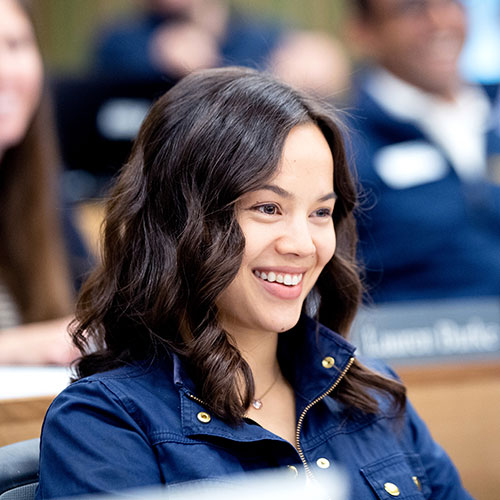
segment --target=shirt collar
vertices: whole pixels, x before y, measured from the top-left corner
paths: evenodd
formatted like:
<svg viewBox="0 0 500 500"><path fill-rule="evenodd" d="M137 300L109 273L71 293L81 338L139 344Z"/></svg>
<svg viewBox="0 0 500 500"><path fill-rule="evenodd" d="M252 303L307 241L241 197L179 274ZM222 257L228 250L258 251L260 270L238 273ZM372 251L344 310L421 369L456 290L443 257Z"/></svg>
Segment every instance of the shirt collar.
<svg viewBox="0 0 500 500"><path fill-rule="evenodd" d="M355 347L338 334L334 332L312 319L304 315L295 328L280 335L278 355L283 372L290 381L296 392L297 404L297 411L301 411L300 406L305 406L325 392L333 385L348 365L354 354Z"/></svg>
<svg viewBox="0 0 500 500"><path fill-rule="evenodd" d="M296 406L298 416L306 406L327 392L336 382L347 367L354 354L355 347L338 334L330 330L307 316L303 316L295 328L287 332L281 333L279 338L278 355L283 372L290 381L296 392ZM269 432L251 424L246 433L240 427L236 437L230 426L214 417L201 401L196 399L195 385L189 376L180 358L173 354L173 370L174 382L181 392L181 414L182 424L185 435L211 435L243 441L254 441L258 439L273 439ZM210 421L205 423L198 415L204 411L210 416Z"/></svg>
<svg viewBox="0 0 500 500"><path fill-rule="evenodd" d="M346 367L354 354L356 347L339 335L308 316L303 315L296 326L287 332L280 333L278 349L278 356L282 370L297 392L307 398L313 398L336 378ZM172 353L174 382L177 387L183 387L195 394L195 385L187 372L185 365L176 353ZM326 361L325 358L331 358Z"/></svg>
<svg viewBox="0 0 500 500"><path fill-rule="evenodd" d="M466 179L474 179L484 175L486 167L486 146L484 137L490 122L491 105L485 91L477 86L463 84L459 89L453 102L447 101L416 87L401 79L384 69L378 67L369 74L366 85L366 91L385 112L397 119L410 122L417 125L429 137L445 151L458 175Z"/></svg>

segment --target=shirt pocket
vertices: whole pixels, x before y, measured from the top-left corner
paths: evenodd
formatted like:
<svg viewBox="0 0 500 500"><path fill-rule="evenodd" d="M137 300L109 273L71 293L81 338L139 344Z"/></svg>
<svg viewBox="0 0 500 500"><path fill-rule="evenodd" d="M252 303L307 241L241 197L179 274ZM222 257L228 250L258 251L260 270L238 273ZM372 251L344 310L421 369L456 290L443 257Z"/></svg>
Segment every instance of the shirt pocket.
<svg viewBox="0 0 500 500"><path fill-rule="evenodd" d="M431 494L431 490L421 461L419 456L414 454L395 454L362 467L360 470L362 474L368 482L375 493L377 498L381 500L392 500L396 498L399 500L418 500L429 499Z"/></svg>

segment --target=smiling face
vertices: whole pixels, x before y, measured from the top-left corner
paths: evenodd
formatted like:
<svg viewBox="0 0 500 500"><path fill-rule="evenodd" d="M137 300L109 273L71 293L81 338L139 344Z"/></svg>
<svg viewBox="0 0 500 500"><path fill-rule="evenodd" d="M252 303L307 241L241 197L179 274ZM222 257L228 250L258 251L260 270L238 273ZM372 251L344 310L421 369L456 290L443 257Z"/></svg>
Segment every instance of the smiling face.
<svg viewBox="0 0 500 500"><path fill-rule="evenodd" d="M458 62L465 38L466 22L464 9L459 0L370 0L370 16L361 24L364 32L364 44L376 59L391 72L412 84L428 92L450 97L454 92L459 82Z"/></svg>
<svg viewBox="0 0 500 500"><path fill-rule="evenodd" d="M310 123L293 127L286 140L277 174L261 189L247 193L238 200L236 207L237 220L245 237L245 248L240 269L234 280L217 300L221 325L238 341L242 336L285 331L293 327L299 319L304 301L324 267L331 259L335 251L336 241L332 216L335 202L333 179L333 160L329 145L318 127Z"/></svg>
<svg viewBox="0 0 500 500"><path fill-rule="evenodd" d="M30 21L15 0L1 0L0 5L0 158L5 150L21 141L27 129L36 107L39 102L42 84L42 63Z"/></svg>

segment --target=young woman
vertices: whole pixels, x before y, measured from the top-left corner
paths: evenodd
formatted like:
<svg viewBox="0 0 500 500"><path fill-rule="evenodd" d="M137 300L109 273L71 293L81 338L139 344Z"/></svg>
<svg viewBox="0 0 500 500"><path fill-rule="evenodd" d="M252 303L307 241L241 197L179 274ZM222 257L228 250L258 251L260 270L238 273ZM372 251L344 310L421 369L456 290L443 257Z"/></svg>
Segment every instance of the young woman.
<svg viewBox="0 0 500 500"><path fill-rule="evenodd" d="M61 205L58 201L58 161L48 107L43 87L43 67L30 16L27 2L20 0L1 0L0 5L0 363L69 363L76 355L68 340L66 330L72 306L73 294L67 257L62 235ZM67 229L73 230L70 224L66 224Z"/></svg>
<svg viewBox="0 0 500 500"><path fill-rule="evenodd" d="M405 399L405 389L384 366L365 367L356 357L346 338L359 301L361 287L354 257L356 236L353 213L357 199L344 154L341 130L333 114L295 90L253 70L230 68L195 73L184 79L156 102L142 126L130 160L115 185L106 214L102 265L85 285L79 303L73 337L83 354L77 365L78 379L57 398L48 412L42 435L38 499L199 480L214 481L231 474L289 466L291 477L313 479L321 468L341 467L350 474L352 498L365 499L399 495L403 498L467 499L454 467Z"/></svg>

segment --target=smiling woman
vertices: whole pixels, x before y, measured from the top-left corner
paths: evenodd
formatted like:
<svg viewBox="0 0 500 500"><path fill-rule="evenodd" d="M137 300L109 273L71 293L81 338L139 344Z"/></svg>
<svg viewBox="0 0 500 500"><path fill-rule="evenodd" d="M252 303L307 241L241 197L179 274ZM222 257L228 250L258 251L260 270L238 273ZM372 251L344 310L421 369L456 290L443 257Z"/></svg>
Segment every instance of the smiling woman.
<svg viewBox="0 0 500 500"><path fill-rule="evenodd" d="M353 356L355 348L346 340L362 291L355 260L356 234L353 213L357 197L344 153L342 130L333 111L294 89L253 70L227 68L194 73L182 80L154 104L142 127L130 159L118 179L106 211L102 265L87 282L80 297L73 337L83 355L77 364L79 379L59 395L48 412L42 435L38 499L191 481L228 481L231 474L288 466L296 478L311 479L334 462L350 473L352 498L386 498L387 493L410 498L467 499L453 465L406 401L404 388L386 366L368 368Z"/></svg>

